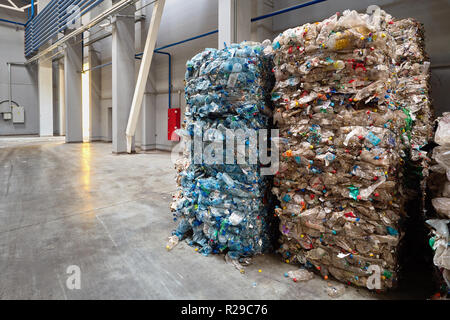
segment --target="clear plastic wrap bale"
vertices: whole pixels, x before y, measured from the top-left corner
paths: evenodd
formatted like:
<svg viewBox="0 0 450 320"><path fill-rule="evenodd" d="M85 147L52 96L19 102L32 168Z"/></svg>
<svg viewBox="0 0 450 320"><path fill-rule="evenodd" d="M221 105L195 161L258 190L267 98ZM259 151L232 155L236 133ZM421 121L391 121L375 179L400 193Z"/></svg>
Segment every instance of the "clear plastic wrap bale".
<svg viewBox="0 0 450 320"><path fill-rule="evenodd" d="M438 124L434 140L438 146L434 148L432 157L434 161L431 170L430 178L428 180L428 185L430 192L432 208L428 214L428 220L426 221L430 229L430 234L429 244L434 253L433 262L435 266L435 272L440 294L443 297L449 297L450 289L450 250L449 246L450 238L450 232L449 228L450 224L450 113L448 112L436 120Z"/></svg>
<svg viewBox="0 0 450 320"><path fill-rule="evenodd" d="M392 17L380 9L371 14L360 14L355 11L346 10L321 22L311 23L285 31L276 38L273 43L276 84L271 97L275 103L274 120L278 123L282 144L280 148L280 169L275 177L273 191L282 203L276 212L280 219L281 243L279 250L287 262L304 264L317 269L324 276L330 276L349 284L383 290L395 286L398 276L398 249L402 237L401 224L405 199L402 182L404 158L409 147L404 137L410 124L410 110L398 103L396 87L396 40L388 30L393 21ZM371 276L374 272L380 275L380 287L376 287Z"/></svg>
<svg viewBox="0 0 450 320"><path fill-rule="evenodd" d="M241 44L234 44L221 50L207 49L195 56L187 62L187 69L185 77L185 93L187 105L183 128L178 133L188 139L184 157L176 163L178 189L171 207L175 218L179 223L173 234L179 239L187 238L188 243L198 247L200 252L204 254L227 252L232 259L236 259L261 253L271 247L269 207L268 205L271 182L269 177L261 175L259 162L251 164L248 158L250 145L248 135L245 136L245 164L240 164L226 161L226 130L241 130L246 133L251 130L268 129L271 124L270 92L274 82L271 72L271 59L262 52L267 42L262 44L246 42ZM212 150L212 156L223 161L206 163L204 157L212 140L223 146L223 154L216 155ZM197 152L196 137L200 143L202 153Z"/></svg>

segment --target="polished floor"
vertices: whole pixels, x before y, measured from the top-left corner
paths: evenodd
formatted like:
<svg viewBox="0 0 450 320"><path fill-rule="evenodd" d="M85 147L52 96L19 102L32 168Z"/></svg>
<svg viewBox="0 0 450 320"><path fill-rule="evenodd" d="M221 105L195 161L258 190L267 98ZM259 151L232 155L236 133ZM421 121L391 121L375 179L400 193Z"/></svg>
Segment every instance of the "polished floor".
<svg viewBox="0 0 450 320"><path fill-rule="evenodd" d="M293 283L282 275L294 267L281 262L278 256L270 254L256 257L243 275L219 255L204 257L182 242L170 252L165 249L167 238L175 226L169 208L171 192L175 190L175 172L168 152L152 152L129 155L112 155L110 143L65 144L61 138L0 138L0 299L329 299L327 292L328 282L316 277L310 281ZM348 287L341 299L371 299L400 297L398 293L383 295L371 293L366 290ZM72 265L80 266L81 274L81 289L69 289L67 268Z"/></svg>

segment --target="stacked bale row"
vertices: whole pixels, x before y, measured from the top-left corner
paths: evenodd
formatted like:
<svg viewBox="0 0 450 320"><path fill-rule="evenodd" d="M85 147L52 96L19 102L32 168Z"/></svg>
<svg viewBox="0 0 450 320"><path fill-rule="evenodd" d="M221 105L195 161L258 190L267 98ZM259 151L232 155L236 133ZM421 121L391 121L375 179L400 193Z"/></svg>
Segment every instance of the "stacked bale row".
<svg viewBox="0 0 450 320"><path fill-rule="evenodd" d="M439 146L433 149L433 158L436 163L431 167L432 173L430 174L429 187L432 198L432 205L434 210L428 214L431 219L427 220L428 225L432 228L429 243L434 252L433 262L436 267L437 280L440 285L439 292L442 296L447 296L450 292L450 247L449 249L450 233L449 227L450 219L450 113L444 113L442 117L438 119L438 125L434 140Z"/></svg>
<svg viewBox="0 0 450 320"><path fill-rule="evenodd" d="M407 116L405 126L402 130L402 138L404 143L410 147L405 156L406 167L404 180L410 194L413 198L420 197L423 209L426 192L426 178L430 160L427 153L424 149L433 138L433 128L432 123L433 115L430 97L430 74L429 70L430 64L429 59L425 51L424 30L423 25L413 19L409 18L390 22L387 29L394 38L396 43L395 51L396 63L394 76L395 80L397 103L404 111Z"/></svg>
<svg viewBox="0 0 450 320"><path fill-rule="evenodd" d="M276 84L272 96L278 107L273 117L278 124L282 138L280 168L275 178L273 191L281 201L281 206L275 210L280 218L281 246L279 250L288 262L298 262L317 268L325 277L329 274L342 281L365 287L375 265L380 269L381 289L392 287L397 279L397 262L405 197L401 185L401 169L405 146L402 140L402 129L408 121L408 114L396 103L394 68L396 42L387 29L392 18L381 10L372 15L361 14L348 10L320 22L290 29L279 35L273 42Z"/></svg>
<svg viewBox="0 0 450 320"><path fill-rule="evenodd" d="M221 50L207 49L193 57L187 64L185 93L187 105L184 129L178 133L189 139L185 152L185 157L179 160L176 165L178 172L177 180L179 187L172 206L175 218L180 223L174 233L179 238L187 237L191 245L198 246L200 252L204 254L226 252L234 259L261 253L270 246L267 195L270 186L268 178L261 175L259 162L252 164L249 160L249 137L245 139L245 164L237 164L237 145L233 152L234 163L226 163L226 131L240 129L247 134L249 130L256 130L268 128L271 122L271 110L267 103L273 83L271 72L271 60L263 54L264 45L256 43L243 43L238 45L232 45ZM222 146L223 150L211 149L213 141L216 146ZM200 142L201 148L194 146L196 139ZM209 152L210 160L204 157Z"/></svg>

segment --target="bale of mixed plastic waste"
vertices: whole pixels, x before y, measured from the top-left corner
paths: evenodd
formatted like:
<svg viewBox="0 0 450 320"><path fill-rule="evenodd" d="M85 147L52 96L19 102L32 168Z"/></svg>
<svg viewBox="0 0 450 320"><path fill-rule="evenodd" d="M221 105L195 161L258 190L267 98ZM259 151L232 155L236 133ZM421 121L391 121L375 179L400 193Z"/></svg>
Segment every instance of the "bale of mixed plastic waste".
<svg viewBox="0 0 450 320"><path fill-rule="evenodd" d="M229 46L221 50L207 49L195 56L187 62L187 69L185 77L186 119L182 129L176 132L186 140L185 154L176 162L178 190L170 207L178 224L173 236L180 240L186 238L189 244L197 246L200 252L205 255L212 253L227 252L230 258L235 259L251 256L265 251L271 246L269 208L270 178L261 174L259 161L252 163L249 159L249 131L269 128L271 124L270 92L274 82L271 70L271 59L262 52L270 41L266 41L262 44L246 42ZM239 143L245 147L245 154L237 147L232 150L232 162L228 161L227 130L240 130L245 133ZM239 151L245 161L237 161Z"/></svg>
<svg viewBox="0 0 450 320"><path fill-rule="evenodd" d="M433 158L435 163L431 168L431 173L429 181L429 187L432 198L431 202L434 210L428 215L432 218L426 221L431 230L431 235L429 243L434 252L433 262L436 267L436 272L441 296L448 296L450 288L450 254L449 243L450 239L449 235L450 217L450 113L444 113L442 117L438 118L438 126L435 135L434 141L439 145L433 149Z"/></svg>
<svg viewBox="0 0 450 320"><path fill-rule="evenodd" d="M402 233L402 222L406 197L403 184L403 164L411 147L410 138L412 119L423 106L419 103L405 105L403 92L397 92L398 82L396 62L398 58L398 40L392 35L393 18L380 9L371 14L360 14L355 11L346 10L320 22L306 24L283 32L273 42L276 84L271 96L276 106L274 118L280 130L280 169L274 179L274 191L282 204L275 210L280 219L281 243L280 251L286 261L316 268L324 276L330 275L343 282L366 287L372 273L379 276L381 290L394 286L398 277L398 254ZM424 143L427 129L413 142L420 145Z"/></svg>

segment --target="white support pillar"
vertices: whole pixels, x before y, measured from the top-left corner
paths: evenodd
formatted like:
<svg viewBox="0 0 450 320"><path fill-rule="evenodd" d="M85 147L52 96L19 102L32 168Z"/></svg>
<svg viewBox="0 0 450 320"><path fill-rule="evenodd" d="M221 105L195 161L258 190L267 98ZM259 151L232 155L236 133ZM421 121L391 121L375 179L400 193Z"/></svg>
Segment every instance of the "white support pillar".
<svg viewBox="0 0 450 320"><path fill-rule="evenodd" d="M271 39L273 36L273 29L272 25L273 21L273 18L268 18L251 23L252 31L252 36L251 40L258 41L262 41L266 39ZM267 1L263 0L252 0L252 6L254 9L253 14L256 16L261 16L269 13L274 11L274 8Z"/></svg>
<svg viewBox="0 0 450 320"><path fill-rule="evenodd" d="M64 88L60 88L64 85L64 76L62 59L57 59L59 60L53 61L53 117L54 135L65 136L65 122Z"/></svg>
<svg viewBox="0 0 450 320"><path fill-rule="evenodd" d="M235 0L237 5L236 16L236 36L235 40L238 44L243 41L251 41L251 28L252 8L251 1L247 0Z"/></svg>
<svg viewBox="0 0 450 320"><path fill-rule="evenodd" d="M143 98L141 114L142 118L142 137L141 150L156 150L156 95L152 93L153 89L150 80L152 76L151 72L147 84L146 91Z"/></svg>
<svg viewBox="0 0 450 320"><path fill-rule="evenodd" d="M64 65L65 94L66 132L66 142L83 142L82 123L82 84L81 80L82 62L82 48L81 35L76 37L71 41L68 42L65 50Z"/></svg>
<svg viewBox="0 0 450 320"><path fill-rule="evenodd" d="M155 91L153 84L155 83L154 74L150 69L145 90L140 117L141 117L141 150L147 151L148 150L156 150L156 96L153 92ZM149 27L146 23L146 19L141 22L141 48L140 52L144 52ZM154 8L147 6L139 13L150 17ZM145 4L145 1L141 1L141 6ZM137 137L138 130L136 130L136 135ZM138 121L137 128L139 125Z"/></svg>
<svg viewBox="0 0 450 320"><path fill-rule="evenodd" d="M52 59L45 61L41 59L38 63L38 81L39 103L39 132L40 136L53 136L53 90L52 67ZM49 0L41 0L38 4L38 13L51 1Z"/></svg>
<svg viewBox="0 0 450 320"><path fill-rule="evenodd" d="M39 132L40 136L53 136L53 94L52 63L51 59L46 61L39 61L38 70L38 79L39 101Z"/></svg>
<svg viewBox="0 0 450 320"><path fill-rule="evenodd" d="M219 31L218 36L218 48L222 49L227 45L234 42L234 6L235 0L218 0L218 27Z"/></svg>
<svg viewBox="0 0 450 320"><path fill-rule="evenodd" d="M58 100L59 108L59 134L62 136L66 135L66 115L65 110L66 106L65 99L65 82L64 63L60 61L58 70L59 74L58 79L59 79L58 90L58 96L59 102Z"/></svg>
<svg viewBox="0 0 450 320"><path fill-rule="evenodd" d="M123 10L115 17L112 34L112 137L113 153L123 153L127 151L126 128L133 98L135 79L135 22L134 13L135 9L130 5L127 9ZM134 142L131 149L134 150Z"/></svg>
<svg viewBox="0 0 450 320"><path fill-rule="evenodd" d="M218 25L219 29L218 42L218 49L224 49L225 45L229 45L232 43L238 43L251 38L251 1L247 0L218 0Z"/></svg>
<svg viewBox="0 0 450 320"><path fill-rule="evenodd" d="M97 141L101 139L101 69L97 69L89 71L89 97L90 115L89 119L90 125L90 141ZM89 46L88 57L89 65L89 69L102 63L97 53L92 46Z"/></svg>

